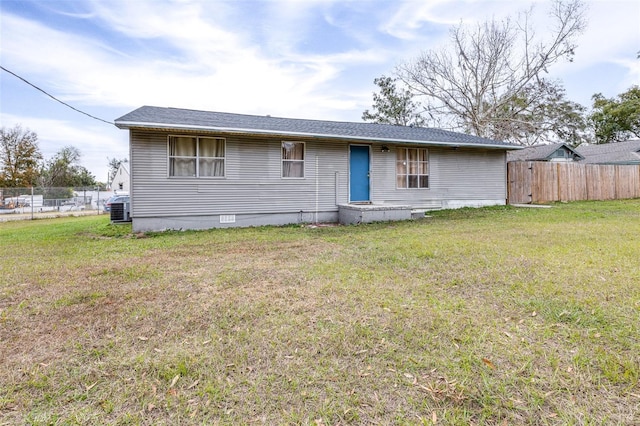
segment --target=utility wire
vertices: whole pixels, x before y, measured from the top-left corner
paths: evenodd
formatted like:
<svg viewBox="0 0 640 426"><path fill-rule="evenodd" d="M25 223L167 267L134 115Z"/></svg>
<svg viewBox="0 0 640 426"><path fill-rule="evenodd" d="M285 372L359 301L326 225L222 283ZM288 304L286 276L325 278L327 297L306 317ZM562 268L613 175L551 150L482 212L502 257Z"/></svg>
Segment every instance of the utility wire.
<svg viewBox="0 0 640 426"><path fill-rule="evenodd" d="M85 115L93 119L103 122L107 124L114 125L114 123L100 118L80 110L70 105L50 94L44 90L28 81L22 77L0 65L0 69L12 75L46 95L56 101L62 104L75 111Z"/></svg>

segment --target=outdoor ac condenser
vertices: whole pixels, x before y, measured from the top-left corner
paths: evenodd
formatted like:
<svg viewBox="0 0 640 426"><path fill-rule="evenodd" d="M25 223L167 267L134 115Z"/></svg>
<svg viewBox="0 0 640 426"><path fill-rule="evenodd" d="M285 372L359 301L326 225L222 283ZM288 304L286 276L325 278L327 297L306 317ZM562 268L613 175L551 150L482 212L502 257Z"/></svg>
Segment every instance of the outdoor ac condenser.
<svg viewBox="0 0 640 426"><path fill-rule="evenodd" d="M122 222L131 222L130 211L130 203L111 203L110 218L111 222L115 223Z"/></svg>

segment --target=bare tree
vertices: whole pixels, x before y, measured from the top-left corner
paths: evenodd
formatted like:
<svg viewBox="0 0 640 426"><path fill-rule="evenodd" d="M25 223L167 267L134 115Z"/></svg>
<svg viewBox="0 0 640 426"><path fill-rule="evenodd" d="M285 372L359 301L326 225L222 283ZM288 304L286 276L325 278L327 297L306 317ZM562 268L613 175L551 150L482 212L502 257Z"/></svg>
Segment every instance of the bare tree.
<svg viewBox="0 0 640 426"><path fill-rule="evenodd" d="M115 177L118 170L121 164L126 163L128 163L128 159L126 158L119 159L114 157L114 158L107 157L108 163L108 183L111 183Z"/></svg>
<svg viewBox="0 0 640 426"><path fill-rule="evenodd" d="M504 129L504 125L495 125L512 120L519 121L529 106L525 92L541 82L541 77L551 65L564 58L571 60L576 46L576 39L586 26L584 15L585 5L579 0L554 0L550 15L551 30L546 33L546 37L538 37L531 23L532 9L519 14L515 21L510 18L499 21L492 19L470 29L460 24L451 30L451 45L443 49L424 52L417 58L398 67L395 72L414 94L424 95L424 105L428 113L438 117L452 128L463 130L482 137L499 137L505 140L519 141L516 135L494 134L496 128ZM515 100L526 102L519 108L512 108ZM520 113L515 116L510 114L516 110Z"/></svg>
<svg viewBox="0 0 640 426"><path fill-rule="evenodd" d="M586 114L586 108L565 98L565 91L559 82L540 79L524 87L518 95L512 97L510 101L504 103L501 109L496 110L492 120L487 123L487 133L493 138L499 140L509 140L526 146L555 141L560 141L575 146L593 141L592 132Z"/></svg>

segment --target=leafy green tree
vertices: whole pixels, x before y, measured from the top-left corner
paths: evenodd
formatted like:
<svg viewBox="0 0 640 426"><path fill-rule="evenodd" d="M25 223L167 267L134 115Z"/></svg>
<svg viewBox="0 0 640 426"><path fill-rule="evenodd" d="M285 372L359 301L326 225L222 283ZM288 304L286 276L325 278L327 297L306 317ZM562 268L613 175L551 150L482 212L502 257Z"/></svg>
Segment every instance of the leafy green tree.
<svg viewBox="0 0 640 426"><path fill-rule="evenodd" d="M547 120L553 118L543 115L535 102L530 103L531 93L545 93L545 87L537 87L550 66L563 59L572 60L576 46L576 39L586 26L584 15L585 6L581 0L554 0L548 18L549 31L536 33L532 25L531 10L520 14L514 19L510 17L500 21L492 19L472 27L461 24L451 29L451 43L440 50L430 50L398 67L396 73L414 95L422 95L424 108L446 127L464 131L480 136L517 142L522 140L519 133L525 130L517 125L525 113L530 113L529 124L534 124L532 119ZM516 130L514 135L505 131L510 128Z"/></svg>
<svg viewBox="0 0 640 426"><path fill-rule="evenodd" d="M71 146L66 146L59 151L49 160L45 162L42 166L40 174L40 185L44 187L91 187L96 185L95 177L84 167L79 164L81 158L81 154L78 148Z"/></svg>
<svg viewBox="0 0 640 426"><path fill-rule="evenodd" d="M28 187L35 184L38 176L38 162L42 159L42 155L39 149L37 138L37 134L27 129L23 129L19 124L10 129L3 127L0 130L0 188L4 187L7 188Z"/></svg>
<svg viewBox="0 0 640 426"><path fill-rule="evenodd" d="M593 109L589 118L592 123L595 130L596 143L600 144L621 141L634 137L640 138L640 86L635 85L615 98L607 99L600 93L593 95Z"/></svg>
<svg viewBox="0 0 640 426"><path fill-rule="evenodd" d="M425 121L417 111L419 106L413 100L413 96L409 90L405 89L400 89L396 87L397 80L383 75L373 81L379 88L381 92L373 94L373 102L372 111L365 110L361 117L365 121L386 124L421 127L425 125Z"/></svg>

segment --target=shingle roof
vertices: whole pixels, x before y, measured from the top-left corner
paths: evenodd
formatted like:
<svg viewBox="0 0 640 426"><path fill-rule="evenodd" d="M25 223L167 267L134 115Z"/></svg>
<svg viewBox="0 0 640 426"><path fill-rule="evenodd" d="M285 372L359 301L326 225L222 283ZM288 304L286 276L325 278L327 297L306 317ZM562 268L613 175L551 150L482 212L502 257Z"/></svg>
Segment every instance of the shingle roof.
<svg viewBox="0 0 640 426"><path fill-rule="evenodd" d="M508 152L507 157L507 161L547 161L551 159L553 153L560 149L564 148L576 154L577 157L583 157L569 146L563 143L557 143L555 144L546 144L527 147L521 150Z"/></svg>
<svg viewBox="0 0 640 426"><path fill-rule="evenodd" d="M372 123L360 123L283 118L171 108L143 106L115 120L115 124L120 128L175 129L216 131L232 133L281 135L347 139L352 140L463 146L471 146L504 149L519 149L519 146L508 143L440 129L400 126Z"/></svg>
<svg viewBox="0 0 640 426"><path fill-rule="evenodd" d="M640 139L635 139L621 142L593 145L582 145L577 148L578 152L585 157L584 163L611 164L640 164Z"/></svg>

